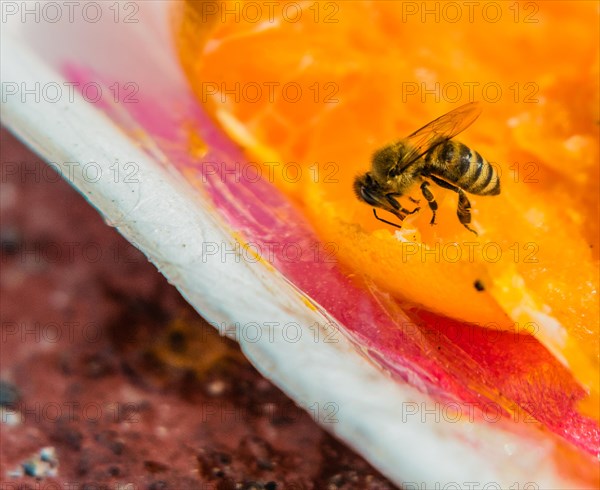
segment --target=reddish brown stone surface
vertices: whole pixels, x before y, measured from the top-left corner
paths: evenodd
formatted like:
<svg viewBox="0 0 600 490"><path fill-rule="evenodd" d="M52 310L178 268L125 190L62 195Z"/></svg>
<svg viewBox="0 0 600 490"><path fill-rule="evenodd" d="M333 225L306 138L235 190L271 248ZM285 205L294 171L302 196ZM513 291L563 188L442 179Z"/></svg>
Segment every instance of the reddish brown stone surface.
<svg viewBox="0 0 600 490"><path fill-rule="evenodd" d="M1 131L2 173L0 200L2 267L0 282L1 339L0 376L3 384L0 402L9 404L2 414L0 449L0 489L220 489L387 489L396 488L357 455L330 436L246 361L235 343L222 338L195 313L146 259L113 229L109 227L84 199L6 131ZM59 463L57 476L38 480L30 476L11 478L9 473L44 447L54 446ZM6 423L21 418L18 425Z"/></svg>

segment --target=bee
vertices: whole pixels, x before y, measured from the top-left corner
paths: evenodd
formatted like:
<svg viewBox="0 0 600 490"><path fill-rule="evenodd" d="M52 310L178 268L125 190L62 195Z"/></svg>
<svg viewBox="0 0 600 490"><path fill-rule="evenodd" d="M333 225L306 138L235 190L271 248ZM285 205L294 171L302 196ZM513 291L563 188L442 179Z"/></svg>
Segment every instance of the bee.
<svg viewBox="0 0 600 490"><path fill-rule="evenodd" d="M471 102L457 108L436 119L408 136L376 151L373 156L371 170L355 179L354 190L358 199L372 206L375 218L387 224L401 228L401 225L385 220L377 215L377 207L389 212L402 222L406 216L420 211L419 206L409 211L399 203L397 198L405 195L413 185L420 184L420 189L432 213L431 225L435 224L438 205L430 188L430 181L441 187L454 191L458 194L457 216L461 224L477 235L476 231L469 226L471 222L471 205L465 192L476 195L487 196L498 195L500 191L500 180L495 168L477 152L463 144L452 139L471 125L482 112L477 102ZM420 201L409 197L412 202L419 204Z"/></svg>

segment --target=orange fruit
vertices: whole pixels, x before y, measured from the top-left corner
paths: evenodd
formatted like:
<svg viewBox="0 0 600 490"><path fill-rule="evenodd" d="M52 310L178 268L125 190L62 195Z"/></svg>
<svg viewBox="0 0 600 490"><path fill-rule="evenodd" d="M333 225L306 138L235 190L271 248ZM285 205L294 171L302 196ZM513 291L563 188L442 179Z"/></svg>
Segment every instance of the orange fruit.
<svg viewBox="0 0 600 490"><path fill-rule="evenodd" d="M338 257L349 273L363 275L407 305L415 305L452 318L493 328L533 334L573 375L589 394L581 409L599 419L598 236L599 232L598 115L598 3L592 2L495 3L469 7L453 2L296 2L268 6L255 2L189 2L180 13L177 38L180 60L196 94L230 136L260 163L277 162L275 182L309 218L324 242L337 243ZM354 177L369 170L371 154L377 149L408 134L460 104L480 100L485 111L475 123L456 138L482 154L501 174L502 193L497 196L470 196L478 238L465 229L456 218L457 197L453 192L431 186L439 205L437 226L429 226L430 214L426 207L406 220L401 231L375 220L369 207L356 199L352 187ZM411 196L423 200L416 187ZM285 174L284 167L301 172Z"/></svg>

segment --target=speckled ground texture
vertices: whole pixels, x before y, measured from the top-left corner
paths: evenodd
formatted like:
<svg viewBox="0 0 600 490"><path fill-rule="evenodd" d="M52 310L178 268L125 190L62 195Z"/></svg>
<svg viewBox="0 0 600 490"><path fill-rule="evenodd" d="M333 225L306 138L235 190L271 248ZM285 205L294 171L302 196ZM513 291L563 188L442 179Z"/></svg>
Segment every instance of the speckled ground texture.
<svg viewBox="0 0 600 490"><path fill-rule="evenodd" d="M1 253L0 302L2 329L0 365L1 390L0 490L9 489L149 489L220 489L391 489L396 488L359 456L332 437L247 362L234 342L221 338L191 308L146 259L102 219L86 201L43 162L6 131L2 130L0 211ZM45 447L54 447L58 469L35 459ZM27 472L57 476L17 476L28 460Z"/></svg>

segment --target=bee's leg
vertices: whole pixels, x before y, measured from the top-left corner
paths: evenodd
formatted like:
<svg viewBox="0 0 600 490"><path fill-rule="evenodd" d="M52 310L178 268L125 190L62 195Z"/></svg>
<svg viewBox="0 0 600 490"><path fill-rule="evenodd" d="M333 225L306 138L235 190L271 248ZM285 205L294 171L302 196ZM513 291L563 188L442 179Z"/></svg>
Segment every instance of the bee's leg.
<svg viewBox="0 0 600 490"><path fill-rule="evenodd" d="M400 210L403 214L408 215L414 214L420 210L420 207L413 208L415 209L409 211L409 210L405 208L401 208Z"/></svg>
<svg viewBox="0 0 600 490"><path fill-rule="evenodd" d="M429 207L432 211L432 218L430 222L431 226L435 224L436 212L438 208L438 205L432 193L428 188L429 184L426 180L421 184L420 188L423 195L428 202Z"/></svg>
<svg viewBox="0 0 600 490"><path fill-rule="evenodd" d="M417 199L413 199L415 198L409 196L409 200L414 203L419 204L420 202L421 201Z"/></svg>
<svg viewBox="0 0 600 490"><path fill-rule="evenodd" d="M463 226L476 235L479 234L469 226L471 219L471 204L463 190L431 174L431 179L437 184L444 188L457 192L459 197L457 213L459 220Z"/></svg>
<svg viewBox="0 0 600 490"><path fill-rule="evenodd" d="M457 192L459 197L457 213L459 220L468 230L472 232L477 236L478 234L475 230L468 226L471 221L471 205L466 195L462 189L458 188Z"/></svg>
<svg viewBox="0 0 600 490"><path fill-rule="evenodd" d="M401 206L399 202L393 196L400 196L400 194L390 193L385 195L388 201L396 211L396 212L401 214L402 221L406 216L406 215L413 214L421 209L417 207L411 211Z"/></svg>
<svg viewBox="0 0 600 490"><path fill-rule="evenodd" d="M398 228L402 228L402 225L391 222L381 218L378 216L375 208L373 208L373 212L376 219L387 224L394 226ZM402 216L401 223L404 218Z"/></svg>

